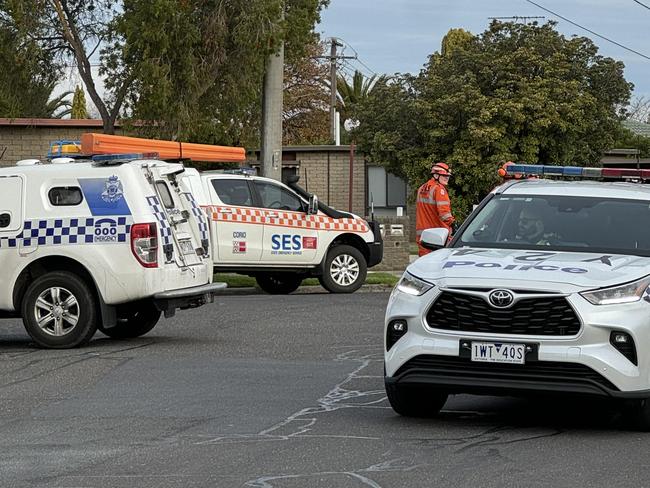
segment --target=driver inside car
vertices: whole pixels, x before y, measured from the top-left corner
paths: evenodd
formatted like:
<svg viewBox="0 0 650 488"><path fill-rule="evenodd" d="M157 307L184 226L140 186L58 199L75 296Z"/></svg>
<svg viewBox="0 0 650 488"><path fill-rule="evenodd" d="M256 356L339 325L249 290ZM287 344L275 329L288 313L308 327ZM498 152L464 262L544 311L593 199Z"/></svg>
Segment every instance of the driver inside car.
<svg viewBox="0 0 650 488"><path fill-rule="evenodd" d="M545 232L545 224L540 211L536 209L524 207L521 211L518 219L516 232L515 241L523 242L534 245L548 245L557 244L558 238L557 234Z"/></svg>

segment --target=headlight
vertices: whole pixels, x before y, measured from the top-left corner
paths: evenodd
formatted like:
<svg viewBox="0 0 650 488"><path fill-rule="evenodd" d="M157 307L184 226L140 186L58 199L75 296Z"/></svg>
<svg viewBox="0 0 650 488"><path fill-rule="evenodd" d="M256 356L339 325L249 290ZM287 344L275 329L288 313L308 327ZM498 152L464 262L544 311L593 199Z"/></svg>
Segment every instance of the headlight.
<svg viewBox="0 0 650 488"><path fill-rule="evenodd" d="M590 292L581 293L581 295L591 303L595 305L600 305L619 304L635 302L639 301L650 284L650 276L646 276L640 280L622 285Z"/></svg>
<svg viewBox="0 0 650 488"><path fill-rule="evenodd" d="M434 287L434 285L418 278L414 276L407 272L405 272L401 279L396 286L397 290L407 294L418 296L422 295L432 288Z"/></svg>

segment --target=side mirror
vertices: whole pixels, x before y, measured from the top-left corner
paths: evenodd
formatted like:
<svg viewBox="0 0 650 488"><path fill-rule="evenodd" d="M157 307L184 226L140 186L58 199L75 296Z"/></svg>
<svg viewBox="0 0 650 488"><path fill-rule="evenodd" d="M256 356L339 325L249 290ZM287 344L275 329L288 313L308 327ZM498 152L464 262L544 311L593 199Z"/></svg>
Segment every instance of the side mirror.
<svg viewBox="0 0 650 488"><path fill-rule="evenodd" d="M431 228L423 230L420 243L425 249L434 250L441 249L446 245L449 234L449 230L445 228Z"/></svg>
<svg viewBox="0 0 650 488"><path fill-rule="evenodd" d="M307 214L310 215L314 215L318 213L318 197L315 195L311 195L309 201Z"/></svg>

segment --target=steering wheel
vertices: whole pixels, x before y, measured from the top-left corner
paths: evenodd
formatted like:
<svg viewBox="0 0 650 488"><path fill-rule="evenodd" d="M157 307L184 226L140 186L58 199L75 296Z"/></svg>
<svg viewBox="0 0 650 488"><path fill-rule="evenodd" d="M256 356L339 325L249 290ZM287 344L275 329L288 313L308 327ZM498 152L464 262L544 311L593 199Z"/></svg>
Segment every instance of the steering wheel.
<svg viewBox="0 0 650 488"><path fill-rule="evenodd" d="M278 200L271 202L268 207L272 209L283 209L283 205L281 201L276 201Z"/></svg>

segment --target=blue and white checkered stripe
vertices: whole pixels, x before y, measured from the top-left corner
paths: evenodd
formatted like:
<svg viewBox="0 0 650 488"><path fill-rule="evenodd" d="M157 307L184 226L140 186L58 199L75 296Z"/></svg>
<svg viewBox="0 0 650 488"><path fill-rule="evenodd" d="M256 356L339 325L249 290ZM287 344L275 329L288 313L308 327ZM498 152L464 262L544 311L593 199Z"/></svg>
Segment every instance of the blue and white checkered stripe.
<svg viewBox="0 0 650 488"><path fill-rule="evenodd" d="M130 231L131 223L131 217L108 217L77 218L37 219L25 221L23 231L19 234L12 238L0 238L0 248L14 248L20 246L28 247L37 246L89 244L109 244L126 242Z"/></svg>
<svg viewBox="0 0 650 488"><path fill-rule="evenodd" d="M164 245L172 245L172 240L171 235L172 231L171 227L164 212L163 211L162 206L157 196L150 196L146 198L148 203L159 225L160 229L160 234Z"/></svg>
<svg viewBox="0 0 650 488"><path fill-rule="evenodd" d="M185 192L183 194L191 206L193 215L195 216L198 222L198 227L200 234L201 241L208 240L209 237L208 224L206 216L204 212L197 203L195 199L191 193Z"/></svg>

